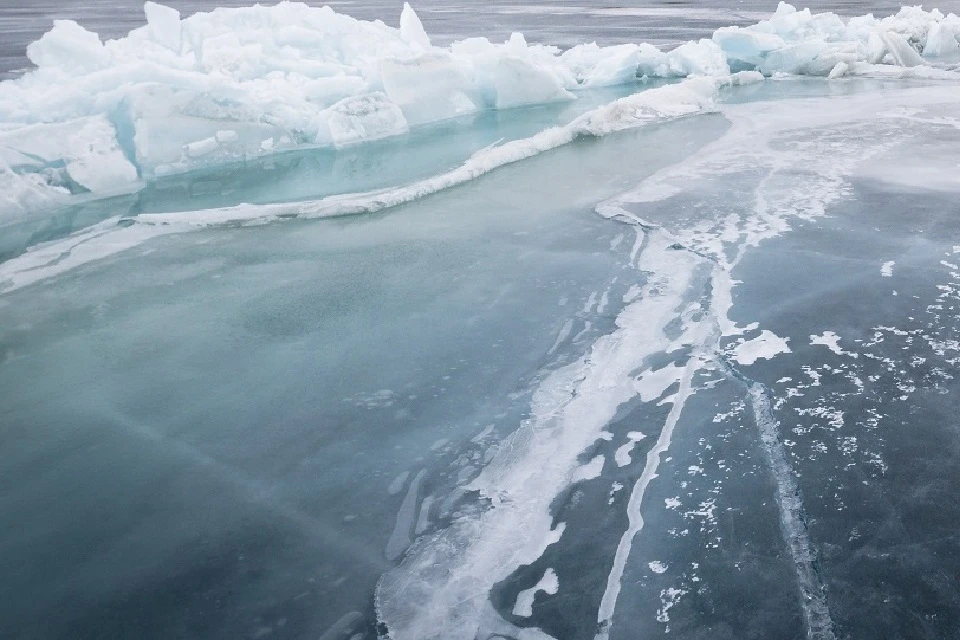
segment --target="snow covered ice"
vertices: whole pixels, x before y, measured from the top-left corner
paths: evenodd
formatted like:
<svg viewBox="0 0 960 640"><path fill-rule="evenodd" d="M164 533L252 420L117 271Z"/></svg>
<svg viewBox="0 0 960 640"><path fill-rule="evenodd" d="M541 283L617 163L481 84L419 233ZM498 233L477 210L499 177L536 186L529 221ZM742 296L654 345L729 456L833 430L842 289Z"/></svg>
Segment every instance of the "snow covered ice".
<svg viewBox="0 0 960 640"><path fill-rule="evenodd" d="M492 40L471 28L440 39L428 27L452 7L310 6L295 2L197 12L146 2L143 25L112 40L65 18L26 49L32 68L0 84L0 407L0 515L11 525L0 530L0 616L19 638L319 638L326 640L745 638L951 637L959 633L956 481L960 468L956 415L960 273L960 18L946 9L905 7L889 15L844 16L780 4L711 27L684 43L647 42L644 17L668 10L711 13L707 8L625 7L616 35L551 47L537 32ZM490 4L500 17L613 9ZM354 19L353 7L392 21Z"/></svg>

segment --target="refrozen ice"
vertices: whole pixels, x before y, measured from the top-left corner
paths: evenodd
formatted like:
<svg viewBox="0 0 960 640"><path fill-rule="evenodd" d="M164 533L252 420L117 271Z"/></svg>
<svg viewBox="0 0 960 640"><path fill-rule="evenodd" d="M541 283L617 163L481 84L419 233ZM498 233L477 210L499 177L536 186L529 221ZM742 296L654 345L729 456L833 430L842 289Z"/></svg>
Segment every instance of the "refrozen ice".
<svg viewBox="0 0 960 640"><path fill-rule="evenodd" d="M6 186L1 215L15 214L62 200L68 192L101 192L144 179L255 157L299 146L321 145L337 147L406 133L411 127L480 111L575 99L580 90L626 83L640 77L730 76L732 72L827 75L890 74L891 69L923 68L910 74L933 77L956 73L927 67L927 61L960 53L960 17L910 6L885 19L867 16L845 20L831 13L816 14L781 3L774 16L753 26L720 28L711 39L688 42L666 53L647 43L603 47L586 43L562 52L555 47L528 44L520 33L501 43L472 37L442 48L432 44L413 8L404 4L399 29L295 2L198 13L182 20L177 10L152 2L144 3L147 24L116 40L105 41L71 20L57 20L52 30L28 47L28 58L38 67L17 79L0 82L0 183ZM23 158L42 146L42 161ZM735 83L754 79L740 74Z"/></svg>

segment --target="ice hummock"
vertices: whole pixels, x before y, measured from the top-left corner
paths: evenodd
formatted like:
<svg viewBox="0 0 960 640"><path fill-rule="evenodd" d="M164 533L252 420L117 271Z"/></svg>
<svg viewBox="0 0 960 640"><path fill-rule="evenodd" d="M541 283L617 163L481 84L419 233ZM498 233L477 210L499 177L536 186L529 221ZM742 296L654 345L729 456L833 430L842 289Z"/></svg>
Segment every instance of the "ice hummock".
<svg viewBox="0 0 960 640"><path fill-rule="evenodd" d="M728 76L733 71L838 76L912 67L960 54L960 17L912 7L884 19L867 16L845 20L831 13L816 14L781 3L773 17L748 28L722 27L710 39L688 42L666 53L647 43L610 46L583 44L564 51L549 46L528 44L520 33L499 44L477 36L442 47L433 45L412 7L404 4L399 29L295 2L202 12L183 19L175 9L145 2L146 25L117 40L104 41L72 20L60 20L26 51L36 68L18 79L0 82L0 215L23 212L61 202L70 194L84 192L104 193L129 188L144 179L256 157L291 148L314 145L338 147L407 133L409 128L480 111L575 99L579 90L632 82L638 77Z"/></svg>
<svg viewBox="0 0 960 640"><path fill-rule="evenodd" d="M939 10L925 11L920 7L904 7L897 15L879 19L869 15L844 20L832 13L812 14L808 8L800 11L782 1L771 18L749 27L724 27L714 32L713 41L721 47L734 68L743 66L769 74L780 73L826 76L840 64L848 69L859 63L912 67L925 64L924 56L931 58L950 56L960 50L960 19L955 15L944 16Z"/></svg>
<svg viewBox="0 0 960 640"><path fill-rule="evenodd" d="M730 76L689 78L680 82L629 95L585 112L565 125L547 128L531 136L485 147L454 168L411 183L360 193L339 193L318 199L260 205L246 204L208 209L146 213L106 219L70 236L31 247L26 253L0 264L0 292L5 293L55 276L85 263L112 255L159 236L219 225L253 225L286 219L314 219L371 213L418 200L424 197L473 180L498 168L525 160L546 151L561 147L581 137L599 137L707 112L715 108L717 96L725 88L761 81L759 72L739 72Z"/></svg>

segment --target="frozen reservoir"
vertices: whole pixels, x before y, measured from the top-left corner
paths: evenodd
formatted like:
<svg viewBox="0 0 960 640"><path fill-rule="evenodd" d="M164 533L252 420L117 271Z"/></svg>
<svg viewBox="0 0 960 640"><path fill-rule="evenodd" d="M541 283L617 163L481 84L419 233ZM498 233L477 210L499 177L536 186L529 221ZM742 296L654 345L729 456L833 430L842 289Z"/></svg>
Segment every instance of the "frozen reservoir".
<svg viewBox="0 0 960 640"><path fill-rule="evenodd" d="M207 7L195 3L63 3L2 10L12 38L0 50L0 469L0 635L18 639L263 638L339 640L526 640L946 638L960 634L958 381L960 355L960 22L955 7L706 5L465 5L432 1L421 7L374 2Z"/></svg>

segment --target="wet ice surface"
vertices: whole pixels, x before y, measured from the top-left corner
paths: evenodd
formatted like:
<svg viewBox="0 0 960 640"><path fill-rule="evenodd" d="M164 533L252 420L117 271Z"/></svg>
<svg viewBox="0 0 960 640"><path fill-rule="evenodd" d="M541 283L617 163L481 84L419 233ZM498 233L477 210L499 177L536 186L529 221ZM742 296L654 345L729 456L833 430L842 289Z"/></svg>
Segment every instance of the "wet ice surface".
<svg viewBox="0 0 960 640"><path fill-rule="evenodd" d="M729 89L718 112L562 146L454 188L378 214L338 220L282 220L251 228L220 226L160 237L0 296L0 513L9 524L0 533L0 619L21 638L321 638L325 640L461 638L942 638L960 633L956 527L958 306L960 275L957 85L947 82L788 79ZM403 140L339 152L306 152L158 181L136 195L86 204L3 228L4 258L113 216L303 199L402 184L445 170L493 141L524 137L619 95L620 89L569 105L484 115Z"/></svg>

